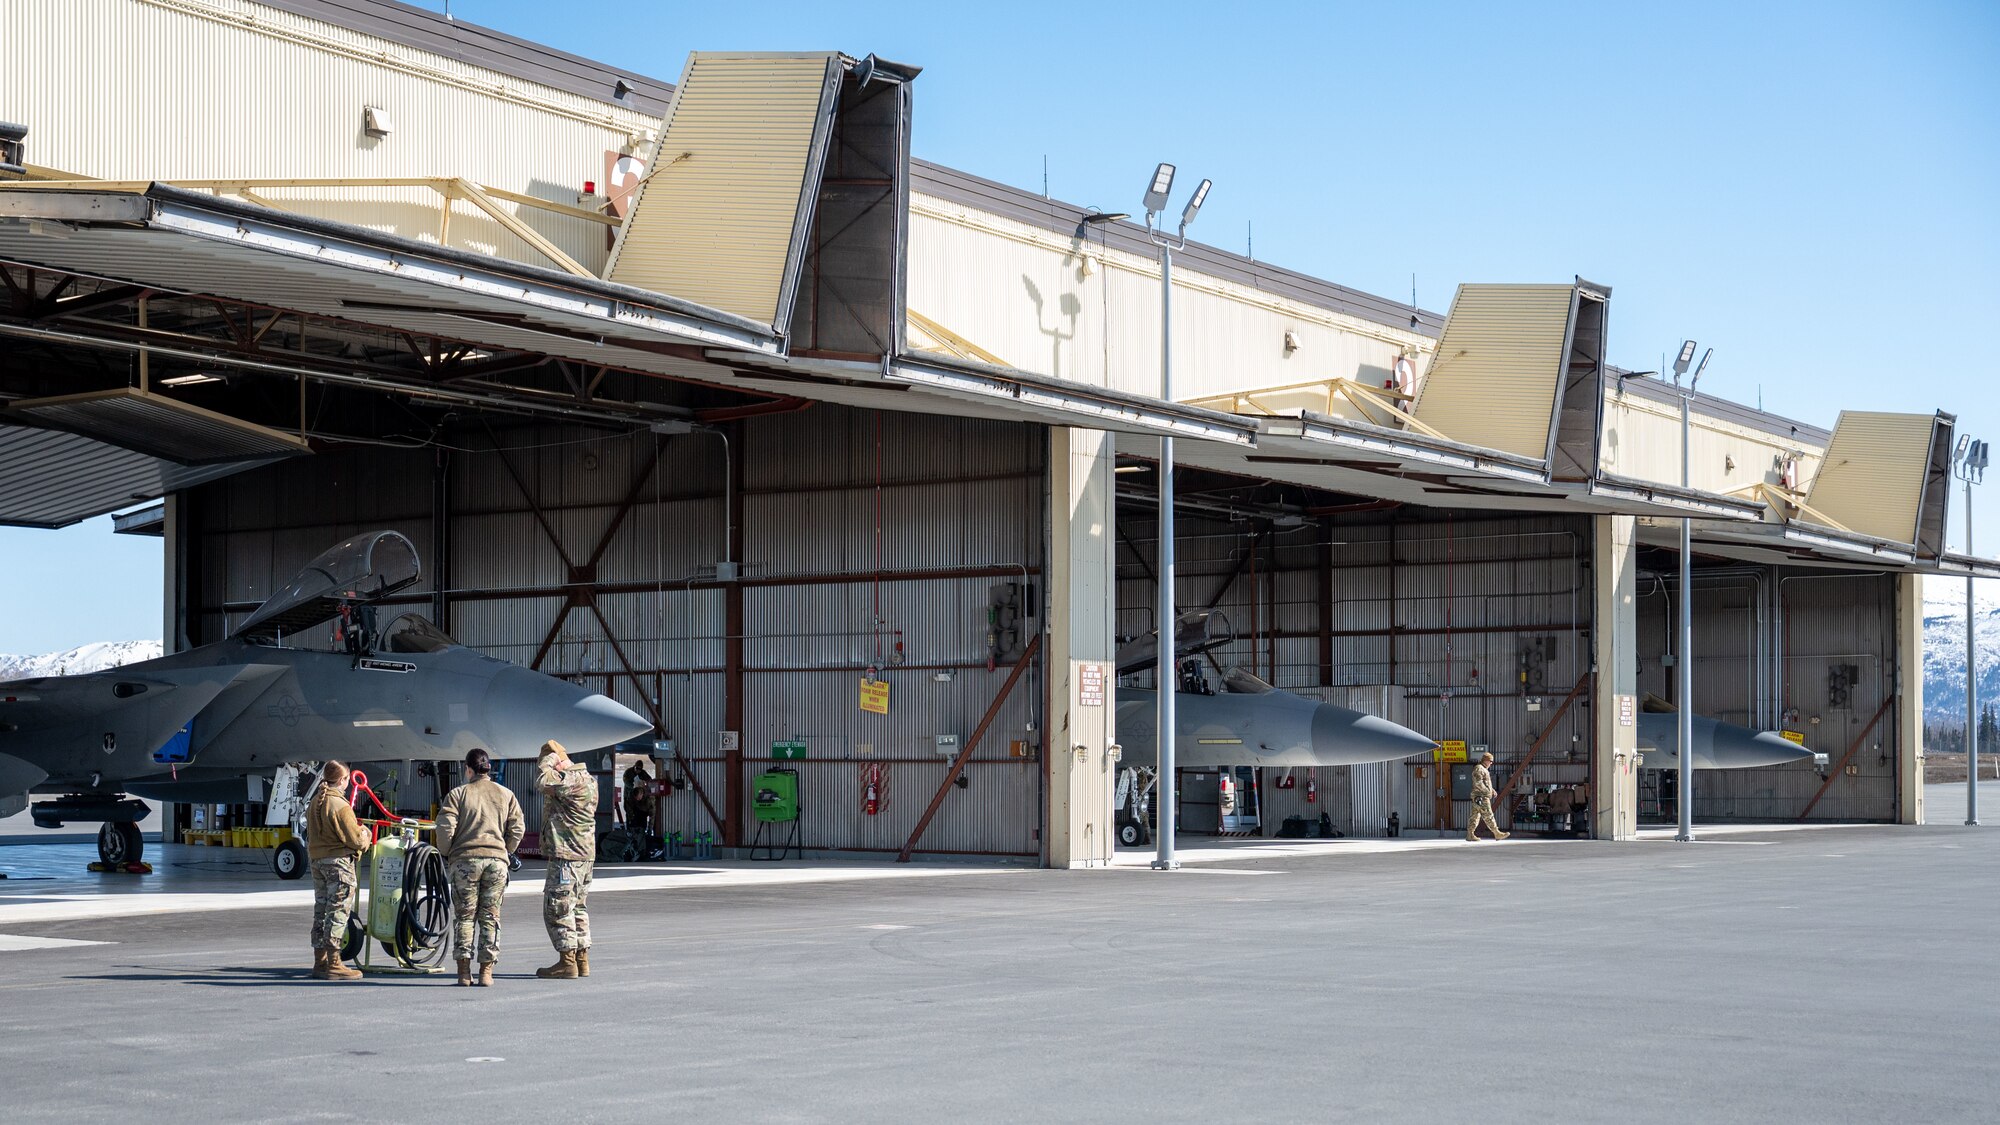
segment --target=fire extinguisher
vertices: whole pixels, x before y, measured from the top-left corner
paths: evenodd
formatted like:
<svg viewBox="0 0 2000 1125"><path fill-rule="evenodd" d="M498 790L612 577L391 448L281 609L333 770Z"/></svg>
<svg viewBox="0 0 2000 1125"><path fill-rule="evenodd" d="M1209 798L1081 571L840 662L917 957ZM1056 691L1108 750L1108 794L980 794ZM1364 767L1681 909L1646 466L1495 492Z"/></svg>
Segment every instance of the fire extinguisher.
<svg viewBox="0 0 2000 1125"><path fill-rule="evenodd" d="M871 766L868 783L865 789L863 810L866 815L873 816L879 813L879 766Z"/></svg>
<svg viewBox="0 0 2000 1125"><path fill-rule="evenodd" d="M1316 773L1309 770L1306 788L1305 799L1306 803L1313 804L1317 801Z"/></svg>

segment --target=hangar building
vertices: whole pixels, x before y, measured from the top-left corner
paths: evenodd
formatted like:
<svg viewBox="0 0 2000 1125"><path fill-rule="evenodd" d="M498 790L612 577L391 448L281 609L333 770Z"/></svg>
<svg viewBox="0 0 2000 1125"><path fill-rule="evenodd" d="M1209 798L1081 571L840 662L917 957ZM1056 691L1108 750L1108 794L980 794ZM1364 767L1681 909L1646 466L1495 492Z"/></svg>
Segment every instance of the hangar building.
<svg viewBox="0 0 2000 1125"><path fill-rule="evenodd" d="M1202 660L1496 754L1508 783L1502 823L1552 787L1580 792L1590 835L1627 839L1664 804L1658 780L1635 768L1635 717L1652 695L1672 702L1678 521L1694 520L1695 710L1716 719L1800 733L1830 764L1702 774L1697 818L1922 821L1920 575L2000 572L1943 547L1953 417L1845 410L1832 432L1698 394L1684 488L1676 388L1605 364L1613 289L1584 279L1462 286L1444 316L1196 243L1175 255L1174 396L1161 398L1160 259L1143 226L916 159L908 143L920 68L845 53L693 54L671 84L386 0L18 0L3 16L18 62L0 74L9 139L0 197L0 523L54 528L158 498L122 521L163 538L168 649L219 639L317 551L363 529L400 530L424 553L424 580L397 597L468 646L601 689L658 723L666 827L737 848L749 841L752 780L780 754L799 772L808 848L1097 865L1112 854L1116 689L1152 687L1148 671L1094 691L1123 642L1153 631L1159 437L1176 437L1179 603L1225 614L1232 638ZM1462 829L1449 751L1403 763L1242 777L1234 827L1323 811L1347 834ZM1187 810L1210 802L1213 779L1181 779Z"/></svg>

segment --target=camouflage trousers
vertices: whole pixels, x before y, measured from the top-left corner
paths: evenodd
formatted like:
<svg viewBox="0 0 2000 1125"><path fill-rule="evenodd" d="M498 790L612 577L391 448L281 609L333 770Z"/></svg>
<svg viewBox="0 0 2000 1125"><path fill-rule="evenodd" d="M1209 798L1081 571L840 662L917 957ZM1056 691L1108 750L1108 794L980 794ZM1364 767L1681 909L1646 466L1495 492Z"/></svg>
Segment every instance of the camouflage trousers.
<svg viewBox="0 0 2000 1125"><path fill-rule="evenodd" d="M477 961L481 964L496 963L500 948L500 916L501 900L508 881L508 862L503 858L465 858L450 861L449 870L454 917L454 957L464 962L474 959L475 921L477 928Z"/></svg>
<svg viewBox="0 0 2000 1125"><path fill-rule="evenodd" d="M357 894L356 858L349 856L325 858L311 861L310 867L314 891L314 905L311 937L314 950L340 947L344 943Z"/></svg>
<svg viewBox="0 0 2000 1125"><path fill-rule="evenodd" d="M593 860L564 861L549 860L545 879L543 908L544 920L552 943L559 953L588 949L591 945L587 899L594 868Z"/></svg>
<svg viewBox="0 0 2000 1125"><path fill-rule="evenodd" d="M1479 828L1483 823L1497 840L1502 834L1493 813L1491 798L1473 798L1471 816L1467 830L1467 841L1476 839Z"/></svg>

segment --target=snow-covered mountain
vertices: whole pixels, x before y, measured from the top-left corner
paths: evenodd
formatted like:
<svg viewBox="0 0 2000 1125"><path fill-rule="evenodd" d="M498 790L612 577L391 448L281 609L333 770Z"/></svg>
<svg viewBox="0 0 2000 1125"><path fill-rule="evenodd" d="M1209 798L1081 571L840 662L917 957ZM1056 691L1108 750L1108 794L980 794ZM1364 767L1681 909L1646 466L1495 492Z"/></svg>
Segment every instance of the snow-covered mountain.
<svg viewBox="0 0 2000 1125"><path fill-rule="evenodd" d="M162 656L162 645L158 639L91 643L63 652L41 655L18 655L0 654L0 682L49 676L89 673Z"/></svg>
<svg viewBox="0 0 2000 1125"><path fill-rule="evenodd" d="M1959 726L1963 724L1965 673L1965 584L1962 579L1925 578L1924 624L1925 664L1924 684L1926 719L1931 722ZM2000 702L2000 582L1982 581L1975 583L1974 620L1978 664L1977 687L1980 703Z"/></svg>

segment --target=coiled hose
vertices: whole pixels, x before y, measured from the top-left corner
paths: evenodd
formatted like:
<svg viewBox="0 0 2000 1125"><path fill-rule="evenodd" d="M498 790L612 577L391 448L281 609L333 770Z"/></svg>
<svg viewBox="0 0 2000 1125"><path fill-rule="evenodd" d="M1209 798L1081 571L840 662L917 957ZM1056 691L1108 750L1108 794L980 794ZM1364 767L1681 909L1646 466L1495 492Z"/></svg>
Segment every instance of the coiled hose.
<svg viewBox="0 0 2000 1125"><path fill-rule="evenodd" d="M395 944L391 951L403 965L413 968L431 968L441 965L448 954L453 915L448 874L443 855L433 845L419 841L411 846L405 860L400 908L395 925Z"/></svg>

